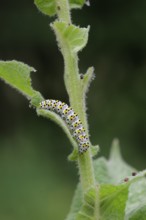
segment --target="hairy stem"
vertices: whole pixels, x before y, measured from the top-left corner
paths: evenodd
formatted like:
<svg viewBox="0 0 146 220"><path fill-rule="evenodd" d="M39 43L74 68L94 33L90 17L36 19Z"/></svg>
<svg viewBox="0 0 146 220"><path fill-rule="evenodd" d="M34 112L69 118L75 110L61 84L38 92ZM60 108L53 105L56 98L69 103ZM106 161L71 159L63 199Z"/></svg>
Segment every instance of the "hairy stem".
<svg viewBox="0 0 146 220"><path fill-rule="evenodd" d="M58 0L54 1L56 2L56 9L59 20L67 22L69 24L71 23L71 19L70 14L69 5L68 1L64 0Z"/></svg>
<svg viewBox="0 0 146 220"><path fill-rule="evenodd" d="M81 86L79 74L78 63L78 57L76 53L72 53L68 46L69 45L64 45L63 46L61 42L59 42L63 56L65 65L65 69L64 78L65 84L69 97L71 106L72 106L75 111L79 116L86 130L88 136L88 127L85 108L85 95ZM78 157L78 164L80 176L80 179L82 187L83 193L85 193L91 186L95 186L97 190L97 201L98 199L98 189L96 185L94 173L92 157L90 147L87 151ZM68 0L56 0L56 5L58 5L59 3L60 10L58 10L58 17L59 21L63 21L67 23L68 25L71 21L70 14L68 3ZM99 218L99 214L98 205L97 205L95 213L95 219L98 220Z"/></svg>
<svg viewBox="0 0 146 220"><path fill-rule="evenodd" d="M65 73L64 75L66 87L69 96L70 102L70 103L73 108L78 114L88 134L88 129L86 117L85 106L85 102L84 95L80 86L80 82L79 75L78 67L77 56L73 57L72 56L66 48L63 49L63 50L65 66ZM95 181L93 167L92 159L90 149L87 152L82 155L79 155L79 157L78 161L80 174L81 182L84 191L86 191L90 186L95 184Z"/></svg>

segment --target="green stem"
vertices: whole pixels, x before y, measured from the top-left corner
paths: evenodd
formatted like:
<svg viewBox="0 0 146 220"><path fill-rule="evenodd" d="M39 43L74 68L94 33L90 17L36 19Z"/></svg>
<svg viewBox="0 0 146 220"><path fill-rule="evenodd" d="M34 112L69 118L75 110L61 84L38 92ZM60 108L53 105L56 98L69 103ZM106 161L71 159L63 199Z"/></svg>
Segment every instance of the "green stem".
<svg viewBox="0 0 146 220"><path fill-rule="evenodd" d="M64 78L65 84L69 97L69 98L71 105L73 108L78 114L88 134L88 127L86 118L85 107L85 103L83 91L82 91L80 82L78 64L78 59L77 55L72 56L72 55L68 49L69 48L64 47L62 53L63 51L65 65L65 69Z"/></svg>
<svg viewBox="0 0 146 220"><path fill-rule="evenodd" d="M70 52L67 47L63 47L62 50L63 56L64 54L65 70L64 79L66 87L69 97L71 105L75 111L79 116L86 130L88 136L88 130L86 117L85 108L85 101L83 91L81 88L78 66L78 60L77 55L73 56ZM78 163L79 165L80 176L83 189L85 192L90 186L95 184L95 180L94 175L92 158L90 150L90 148L87 152L82 155L79 155Z"/></svg>
<svg viewBox="0 0 146 220"><path fill-rule="evenodd" d="M58 18L59 20L67 22L69 24L71 23L71 19L70 14L69 5L68 1L64 0L56 0L55 3L56 1L56 6Z"/></svg>
<svg viewBox="0 0 146 220"><path fill-rule="evenodd" d="M68 93L71 105L75 110L78 114L87 132L87 135L89 135L88 128L87 119L85 109L85 99L83 91L81 88L78 66L78 57L76 56L73 57L69 52L65 46L62 51L64 56L65 68L65 72L64 76L66 88ZM79 155L78 160L78 164L80 176L80 179L82 187L83 193L85 193L91 186L95 186L96 191L95 208L94 214L95 216L95 220L99 220L99 202L98 195L99 190L96 183L94 173L93 162L90 147L85 154L84 152L83 155Z"/></svg>
<svg viewBox="0 0 146 220"><path fill-rule="evenodd" d="M93 166L92 162L90 148L87 152L80 156L79 155L78 163L79 165L80 177L83 190L85 193L91 186L95 185L95 180L94 175Z"/></svg>
<svg viewBox="0 0 146 220"><path fill-rule="evenodd" d="M82 88L81 89L81 84L79 75L78 62L78 57L76 53L72 54L70 50L67 45L61 45L61 41L60 44L62 53L64 58L65 68L64 78L65 84L69 97L71 106L72 106L79 116L86 130L88 136L88 127L85 109L85 95ZM93 162L90 148L89 148L86 153L84 153L78 157L78 163L80 175L80 179L82 187L82 188L84 194L91 186L95 186L97 190L97 200L95 201L98 201L98 189L96 185L93 166ZM68 0L56 0L56 5L58 5L59 3L60 10L58 10L58 19L67 23L68 24L71 22L70 13L69 11ZM95 210L95 219L98 220L99 213L98 204ZM99 204L99 202L96 203Z"/></svg>

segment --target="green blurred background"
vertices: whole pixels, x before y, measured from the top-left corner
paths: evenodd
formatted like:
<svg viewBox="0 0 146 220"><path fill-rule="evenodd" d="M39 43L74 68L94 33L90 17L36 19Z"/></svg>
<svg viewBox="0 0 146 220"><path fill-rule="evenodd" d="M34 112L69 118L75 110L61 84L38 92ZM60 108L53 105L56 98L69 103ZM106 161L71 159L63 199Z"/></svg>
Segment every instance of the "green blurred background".
<svg viewBox="0 0 146 220"><path fill-rule="evenodd" d="M124 159L133 166L140 170L145 168L146 142L146 116L145 112L146 108L146 0L91 0L91 7L84 7L82 11L78 10L72 12L74 23L85 27L90 24L91 26L89 41L87 46L80 54L80 70L84 73L89 66L94 66L96 77L90 88L87 101L87 111L90 129L91 138L92 144L99 144L101 148L100 155L108 157L111 143L114 137L119 138ZM28 107L28 101L15 91L0 81L0 183L0 219L3 220L59 220L63 220L68 212L75 187L78 181L78 171L74 163L69 163L66 158L71 151L71 145L61 129L52 122L40 117L37 117L34 110ZM56 45L56 41L53 32L50 30L49 23L54 20L42 15L36 8L32 1L28 0L15 0L11 1L1 0L0 5L0 59L5 60L10 60L15 59L24 62L37 69L37 72L32 74L33 84L34 88L38 90L47 98L59 99L68 103L68 98L65 89L63 79L63 59Z"/></svg>

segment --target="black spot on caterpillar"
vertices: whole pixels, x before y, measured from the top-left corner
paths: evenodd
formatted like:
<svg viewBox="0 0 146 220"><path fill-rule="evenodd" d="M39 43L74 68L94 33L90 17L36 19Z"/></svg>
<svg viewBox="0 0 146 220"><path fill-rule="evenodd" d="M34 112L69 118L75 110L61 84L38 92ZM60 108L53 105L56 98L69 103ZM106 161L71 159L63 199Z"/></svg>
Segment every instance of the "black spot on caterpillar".
<svg viewBox="0 0 146 220"><path fill-rule="evenodd" d="M78 116L71 107L70 107L65 103L57 100L53 100L47 99L49 100L42 101L40 104L40 108L49 110L55 112L61 116L61 117L65 122L74 138L78 144L79 148L79 153L81 154L87 151L87 150L89 146L89 139L86 133L82 123L79 118Z"/></svg>

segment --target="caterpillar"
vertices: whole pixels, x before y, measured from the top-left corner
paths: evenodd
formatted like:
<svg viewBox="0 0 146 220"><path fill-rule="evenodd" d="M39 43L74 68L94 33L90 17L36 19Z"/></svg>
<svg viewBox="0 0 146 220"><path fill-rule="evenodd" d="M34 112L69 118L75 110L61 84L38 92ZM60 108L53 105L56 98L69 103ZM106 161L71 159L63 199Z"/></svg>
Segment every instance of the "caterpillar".
<svg viewBox="0 0 146 220"><path fill-rule="evenodd" d="M70 107L65 103L57 100L47 99L49 100L42 101L40 104L40 108L49 110L54 112L60 115L60 116L65 122L74 138L78 144L79 149L79 153L81 154L87 151L87 150L89 146L89 139L84 128L82 123L78 116L71 107Z"/></svg>

